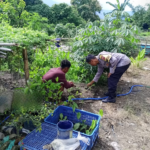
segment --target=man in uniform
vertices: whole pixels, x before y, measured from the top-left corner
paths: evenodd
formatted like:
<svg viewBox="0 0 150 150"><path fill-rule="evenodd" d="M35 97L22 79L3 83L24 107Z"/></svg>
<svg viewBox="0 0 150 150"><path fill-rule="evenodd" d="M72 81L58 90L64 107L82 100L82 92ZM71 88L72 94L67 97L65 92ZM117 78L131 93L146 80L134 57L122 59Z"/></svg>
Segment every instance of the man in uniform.
<svg viewBox="0 0 150 150"><path fill-rule="evenodd" d="M106 103L108 102L113 103L117 102L116 101L116 92L117 84L119 81L119 80L123 74L129 67L131 62L129 58L125 55L120 53L112 53L104 51L95 56L90 54L86 58L86 62L90 64L92 66L98 66L98 70L93 80L87 85L88 87L92 85L93 83L98 82L99 79L103 72L104 68L109 68L108 81L108 92L104 94L109 97L103 100L102 101Z"/></svg>

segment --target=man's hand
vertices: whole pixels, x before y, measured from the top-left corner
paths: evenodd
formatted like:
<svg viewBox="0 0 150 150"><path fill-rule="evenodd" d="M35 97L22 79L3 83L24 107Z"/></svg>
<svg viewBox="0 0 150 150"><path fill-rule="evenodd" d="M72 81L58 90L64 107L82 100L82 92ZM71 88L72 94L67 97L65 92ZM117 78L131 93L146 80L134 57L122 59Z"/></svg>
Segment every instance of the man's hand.
<svg viewBox="0 0 150 150"><path fill-rule="evenodd" d="M76 87L72 81L69 81L69 83L73 85L75 87Z"/></svg>
<svg viewBox="0 0 150 150"><path fill-rule="evenodd" d="M108 78L110 78L111 74L110 72L108 75Z"/></svg>
<svg viewBox="0 0 150 150"><path fill-rule="evenodd" d="M88 86L86 87L90 87L94 82L95 81L92 81L86 85Z"/></svg>

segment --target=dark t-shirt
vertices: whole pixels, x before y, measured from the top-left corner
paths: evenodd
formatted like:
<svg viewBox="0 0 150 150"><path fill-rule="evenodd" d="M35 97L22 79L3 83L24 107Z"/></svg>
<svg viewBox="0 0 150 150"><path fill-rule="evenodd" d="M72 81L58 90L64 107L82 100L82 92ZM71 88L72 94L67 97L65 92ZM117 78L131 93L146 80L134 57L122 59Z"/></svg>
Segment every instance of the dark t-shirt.
<svg viewBox="0 0 150 150"><path fill-rule="evenodd" d="M58 77L58 82L62 82L62 85L66 88L74 87L72 86L74 85L68 82L67 81L65 77L65 73L60 69L62 68L53 68L49 70L42 78L43 82L50 80L52 80L52 82L56 82L56 78Z"/></svg>

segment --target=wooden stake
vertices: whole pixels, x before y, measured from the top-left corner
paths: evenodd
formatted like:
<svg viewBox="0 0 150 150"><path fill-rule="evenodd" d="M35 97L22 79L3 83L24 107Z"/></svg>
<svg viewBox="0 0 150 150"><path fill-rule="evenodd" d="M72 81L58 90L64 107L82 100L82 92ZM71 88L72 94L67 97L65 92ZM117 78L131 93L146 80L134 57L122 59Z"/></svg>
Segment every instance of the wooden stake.
<svg viewBox="0 0 150 150"><path fill-rule="evenodd" d="M23 55L24 65L25 79L26 85L27 83L28 78L29 80L29 72L28 61L27 50L25 49L22 50Z"/></svg>

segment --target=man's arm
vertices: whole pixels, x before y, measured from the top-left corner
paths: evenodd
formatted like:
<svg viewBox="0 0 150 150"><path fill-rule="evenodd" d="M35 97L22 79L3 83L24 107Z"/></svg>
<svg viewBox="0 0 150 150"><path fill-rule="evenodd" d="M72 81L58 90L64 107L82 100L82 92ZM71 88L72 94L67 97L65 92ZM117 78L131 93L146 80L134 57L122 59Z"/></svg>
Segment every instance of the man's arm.
<svg viewBox="0 0 150 150"><path fill-rule="evenodd" d="M99 79L103 72L104 68L99 66L98 69L98 70L93 80L87 85L88 87L92 85L92 84L96 82L97 83Z"/></svg>
<svg viewBox="0 0 150 150"><path fill-rule="evenodd" d="M63 85L66 89L70 88L74 86L74 83L72 82L67 82L65 75L66 74L62 74L60 78L59 76L59 81L63 83Z"/></svg>

